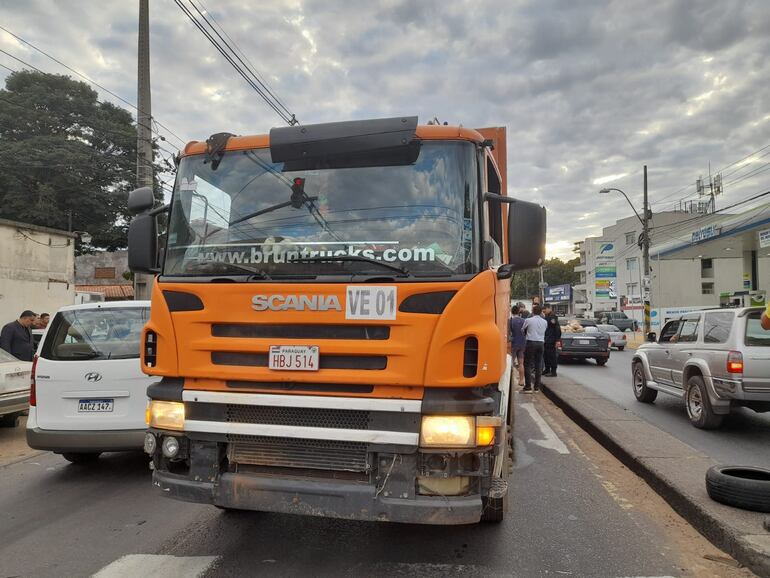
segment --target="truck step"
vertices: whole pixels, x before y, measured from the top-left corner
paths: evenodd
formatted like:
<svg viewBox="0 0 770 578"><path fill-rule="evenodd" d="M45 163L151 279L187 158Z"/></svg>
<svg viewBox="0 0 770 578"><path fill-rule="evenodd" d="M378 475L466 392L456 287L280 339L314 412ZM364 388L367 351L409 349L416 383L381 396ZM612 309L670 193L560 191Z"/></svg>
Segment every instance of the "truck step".
<svg viewBox="0 0 770 578"><path fill-rule="evenodd" d="M491 481L491 485L488 496L491 499L501 499L507 494L508 490L508 484L507 480L502 479L498 478L493 478Z"/></svg>

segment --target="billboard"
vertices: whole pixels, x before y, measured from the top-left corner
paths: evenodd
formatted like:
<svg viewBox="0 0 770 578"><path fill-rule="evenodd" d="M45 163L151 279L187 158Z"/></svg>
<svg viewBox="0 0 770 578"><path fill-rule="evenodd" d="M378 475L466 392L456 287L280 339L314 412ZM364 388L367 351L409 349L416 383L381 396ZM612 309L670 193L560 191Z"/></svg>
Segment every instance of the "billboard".
<svg viewBox="0 0 770 578"><path fill-rule="evenodd" d="M615 265L610 266L606 265L604 266L597 266L595 269L595 277L598 279L607 278L607 279L616 277L616 269Z"/></svg>
<svg viewBox="0 0 770 578"><path fill-rule="evenodd" d="M544 289L544 297L546 302L567 302L571 301L571 286L568 284L561 285L549 286Z"/></svg>

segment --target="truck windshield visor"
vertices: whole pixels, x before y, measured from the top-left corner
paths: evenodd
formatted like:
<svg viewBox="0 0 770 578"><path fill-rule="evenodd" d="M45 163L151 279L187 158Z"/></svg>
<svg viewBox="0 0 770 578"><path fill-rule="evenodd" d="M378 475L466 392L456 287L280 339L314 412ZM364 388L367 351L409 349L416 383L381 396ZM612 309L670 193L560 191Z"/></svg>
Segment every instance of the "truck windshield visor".
<svg viewBox="0 0 770 578"><path fill-rule="evenodd" d="M204 276L254 274L278 276L361 274L388 274L388 269L371 261L396 266L415 276L444 276L479 272L476 148L469 142L423 142L415 164L285 171L282 163L272 163L267 148L226 152L215 170L204 154L182 159L174 188L163 273L170 276Z"/></svg>

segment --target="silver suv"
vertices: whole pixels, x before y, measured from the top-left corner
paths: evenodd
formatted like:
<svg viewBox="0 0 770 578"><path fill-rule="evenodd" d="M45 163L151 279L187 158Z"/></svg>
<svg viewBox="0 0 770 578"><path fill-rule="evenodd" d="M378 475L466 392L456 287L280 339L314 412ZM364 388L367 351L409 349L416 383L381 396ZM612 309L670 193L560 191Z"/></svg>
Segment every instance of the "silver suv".
<svg viewBox="0 0 770 578"><path fill-rule="evenodd" d="M762 329L760 323L762 308L749 308L706 310L687 314L666 323L657 339L654 333L648 334L648 342L638 348L632 358L632 373L634 394L639 402L652 403L661 392L684 398L689 419L695 427L706 429L718 428L732 407L741 406L760 412L770 411L770 332Z"/></svg>

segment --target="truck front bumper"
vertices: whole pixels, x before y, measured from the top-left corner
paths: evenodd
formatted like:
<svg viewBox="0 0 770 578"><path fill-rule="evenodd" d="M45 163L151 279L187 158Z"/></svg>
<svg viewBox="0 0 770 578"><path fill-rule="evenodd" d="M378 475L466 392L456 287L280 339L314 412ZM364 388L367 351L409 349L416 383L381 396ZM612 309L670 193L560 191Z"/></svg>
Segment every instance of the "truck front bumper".
<svg viewBox="0 0 770 578"><path fill-rule="evenodd" d="M370 484L335 481L259 476L241 473L222 473L216 483L192 481L186 477L156 470L153 474L153 482L166 496L185 501L210 504L226 508L328 517L355 520L444 525L474 524L480 521L483 505L479 495L453 497L415 496L412 500L377 496L375 488Z"/></svg>

